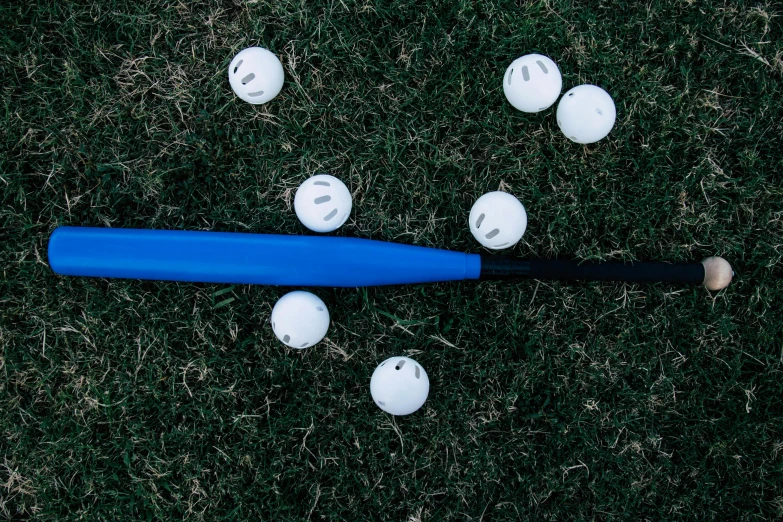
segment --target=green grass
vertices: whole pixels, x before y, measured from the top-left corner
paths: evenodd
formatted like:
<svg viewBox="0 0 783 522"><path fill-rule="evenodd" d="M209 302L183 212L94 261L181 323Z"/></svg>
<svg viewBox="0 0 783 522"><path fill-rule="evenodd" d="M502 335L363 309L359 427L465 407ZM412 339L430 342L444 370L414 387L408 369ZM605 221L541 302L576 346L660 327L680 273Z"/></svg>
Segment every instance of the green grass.
<svg viewBox="0 0 783 522"><path fill-rule="evenodd" d="M0 180L0 517L17 520L305 520L759 520L783 517L783 56L783 9L774 2L573 2L338 1L166 2L41 0L0 6L0 63L2 102ZM365 289L318 289L334 319L325 342L297 353L276 342L267 319L281 288L188 284L57 277L46 264L47 237L58 224L303 234L291 204L298 183L320 171L343 178L354 194L354 213L338 234L480 252L465 223L472 201L501 186L524 201L531 221L523 241L510 252L527 257L685 261L721 254L734 264L738 279L724 292L662 284L464 283ZM564 74L564 90L583 82L605 87L617 100L618 122L610 137L590 147L570 143L558 132L553 108L535 116L517 112L506 102L500 85L508 62L527 51L553 56ZM371 403L368 378L379 361L401 353L417 358L431 376L431 394L424 408L411 417L391 418ZM285 89L272 103L254 108L235 98L225 70L234 53L250 44L268 47L280 56L286 71Z"/></svg>

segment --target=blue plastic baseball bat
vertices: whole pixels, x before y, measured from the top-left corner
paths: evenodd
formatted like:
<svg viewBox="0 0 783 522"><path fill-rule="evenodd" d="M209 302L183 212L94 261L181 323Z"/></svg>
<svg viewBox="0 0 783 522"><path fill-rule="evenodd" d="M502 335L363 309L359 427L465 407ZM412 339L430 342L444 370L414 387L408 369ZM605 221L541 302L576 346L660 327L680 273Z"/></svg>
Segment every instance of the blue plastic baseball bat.
<svg viewBox="0 0 783 522"><path fill-rule="evenodd" d="M706 262L681 264L657 263L591 263L563 260L523 260L501 256L472 254L365 239L328 236L305 236L193 231L60 227L51 234L48 249L49 263L54 272L61 275L216 283L257 284L291 286L357 287L479 279L505 279L518 278L655 282L705 283Z"/></svg>

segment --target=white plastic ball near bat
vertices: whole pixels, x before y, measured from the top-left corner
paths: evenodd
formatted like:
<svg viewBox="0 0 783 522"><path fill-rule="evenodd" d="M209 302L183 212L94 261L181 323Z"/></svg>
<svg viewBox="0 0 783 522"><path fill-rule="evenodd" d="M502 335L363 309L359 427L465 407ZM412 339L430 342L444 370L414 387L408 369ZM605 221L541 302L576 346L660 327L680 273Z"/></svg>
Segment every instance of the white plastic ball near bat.
<svg viewBox="0 0 783 522"><path fill-rule="evenodd" d="M556 116L558 125L565 136L576 143L587 144L596 142L607 136L614 126L616 119L616 108L612 98L606 91L594 85L580 85L569 90L562 98L558 106Z"/></svg>
<svg viewBox="0 0 783 522"><path fill-rule="evenodd" d="M273 308L270 321L274 332L278 339L291 348L302 349L312 346L322 340L326 334L330 323L329 313L326 306L322 300L313 294L305 291L293 291L280 298Z"/></svg>
<svg viewBox="0 0 783 522"><path fill-rule="evenodd" d="M542 111L553 105L560 94L562 87L562 76L556 64L546 56L538 54L529 54L516 59L509 66L506 71L503 82L504 94L513 107L527 113L534 113Z"/></svg>
<svg viewBox="0 0 783 522"><path fill-rule="evenodd" d="M371 377L370 388L371 395L375 403L384 411L393 415L400 416L409 415L420 409L428 397L429 389L429 380L426 371L415 360L402 356L390 358L384 361L376 368Z"/></svg>
<svg viewBox="0 0 783 522"><path fill-rule="evenodd" d="M252 104L265 104L277 96L281 90L284 82L284 71L281 63L277 56L267 49L256 47L249 47L239 52L231 61L228 72L231 88L240 99Z"/></svg>
<svg viewBox="0 0 783 522"><path fill-rule="evenodd" d="M522 203L515 197L508 193L500 191L485 193L476 201L471 209L469 217L469 224L471 232L478 242L485 247L494 250L512 247L523 237L527 226L527 213Z"/></svg>
<svg viewBox="0 0 783 522"><path fill-rule="evenodd" d="M344 183L331 175L320 174L312 177L303 182L297 190L294 200L295 213L304 226L315 232L331 232L343 225L349 217L352 207L352 198L350 192Z"/></svg>

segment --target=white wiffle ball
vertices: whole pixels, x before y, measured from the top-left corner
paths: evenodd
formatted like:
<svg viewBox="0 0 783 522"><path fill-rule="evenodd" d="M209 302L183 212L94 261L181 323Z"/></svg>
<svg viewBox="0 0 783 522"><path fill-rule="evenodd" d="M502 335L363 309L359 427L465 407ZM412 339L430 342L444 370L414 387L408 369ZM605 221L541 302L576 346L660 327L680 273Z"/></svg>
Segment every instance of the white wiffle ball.
<svg viewBox="0 0 783 522"><path fill-rule="evenodd" d="M411 414L420 409L427 399L429 391L429 381L428 376L424 368L411 358L401 356L390 358L382 362L375 370L371 378L370 387L371 396L376 404L384 411L393 415L402 416Z"/></svg>
<svg viewBox="0 0 783 522"><path fill-rule="evenodd" d="M251 104L261 104L266 103L276 97L282 89L284 81L284 71L281 63L277 56L267 49L256 47L250 47L239 52L231 61L228 72L230 85L232 89L239 98Z"/></svg>
<svg viewBox="0 0 783 522"><path fill-rule="evenodd" d="M349 217L352 207L352 198L350 192L343 182L331 175L320 174L312 177L303 182L297 190L294 200L295 213L304 226L315 232L331 232L343 225Z"/></svg>
<svg viewBox="0 0 783 522"><path fill-rule="evenodd" d="M613 99L606 91L594 85L580 85L569 90L562 98L558 106L556 116L558 125L565 136L576 143L585 144L595 143L608 135L614 126L616 119L616 109Z"/></svg>
<svg viewBox="0 0 783 522"><path fill-rule="evenodd" d="M503 84L504 94L513 107L527 113L534 113L542 111L553 105L560 94L562 87L562 76L556 64L549 57L538 54L529 54L516 59L509 65L504 76Z"/></svg>
<svg viewBox="0 0 783 522"><path fill-rule="evenodd" d="M470 211L469 220L470 231L479 243L490 249L501 249L513 247L524 235L527 225L527 213L521 202L511 194L499 191L485 193L476 201Z"/></svg>
<svg viewBox="0 0 783 522"><path fill-rule="evenodd" d="M325 303L319 298L311 293L303 291L295 291L286 294L278 300L273 309L270 320L274 333L279 340L291 348L304 349L320 342L325 336L328 330L330 322L329 314Z"/></svg>

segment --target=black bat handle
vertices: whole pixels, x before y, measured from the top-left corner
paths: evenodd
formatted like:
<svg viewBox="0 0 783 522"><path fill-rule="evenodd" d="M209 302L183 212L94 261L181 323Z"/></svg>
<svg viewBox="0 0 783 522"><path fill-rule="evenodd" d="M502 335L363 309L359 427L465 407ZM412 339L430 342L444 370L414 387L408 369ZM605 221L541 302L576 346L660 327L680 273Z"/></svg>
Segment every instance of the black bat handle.
<svg viewBox="0 0 783 522"><path fill-rule="evenodd" d="M480 280L499 280L521 278L548 280L582 280L636 282L642 283L661 282L700 284L705 283L705 266L701 263L619 262L591 262L564 260L523 260L502 256L481 255L481 265Z"/></svg>

